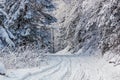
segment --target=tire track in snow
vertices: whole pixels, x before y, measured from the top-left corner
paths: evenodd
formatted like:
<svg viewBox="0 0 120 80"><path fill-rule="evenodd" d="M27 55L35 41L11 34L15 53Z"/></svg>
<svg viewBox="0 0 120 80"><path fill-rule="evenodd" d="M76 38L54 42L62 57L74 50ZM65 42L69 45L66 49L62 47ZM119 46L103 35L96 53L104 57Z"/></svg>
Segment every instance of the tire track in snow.
<svg viewBox="0 0 120 80"><path fill-rule="evenodd" d="M71 74L71 59L67 58L65 58L64 61L66 61L67 67L66 65L66 71L62 76L60 80L68 80L68 76L69 78ZM63 70L65 70L64 68L63 66Z"/></svg>
<svg viewBox="0 0 120 80"><path fill-rule="evenodd" d="M22 77L24 78L18 79L12 79L15 80L119 80L119 76L118 76L120 73L120 68L115 68L115 67L111 65L106 62L105 61L105 60L100 59L100 60L96 58L91 57L77 56L70 56L72 55L68 56L62 55L63 56L57 55L50 55L45 58L49 57L48 58L49 62L51 63L51 59L53 59L53 63L54 61L57 63L47 66L49 67L39 70L38 68L38 71L30 74L28 74L24 76ZM110 69L115 69L113 70Z"/></svg>
<svg viewBox="0 0 120 80"><path fill-rule="evenodd" d="M22 78L18 80L27 80L25 79L30 80L27 78L36 77L34 76L39 75L45 72L47 73L49 70L53 70L54 72L54 68L57 70L59 66L63 61L62 62L62 58L58 63L54 65L44 69L40 71L33 73L29 73L27 74ZM57 69L56 68L57 66Z"/></svg>
<svg viewBox="0 0 120 80"><path fill-rule="evenodd" d="M79 57L75 57L75 55L72 59L72 56L60 56L59 57L61 60L61 62L54 66L44 70L42 72L38 72L28 76L26 76L26 78L20 80L86 80L90 78L92 76L87 73L89 73L89 69L88 71L87 68L92 70L93 67L94 65L89 63L89 62L84 63L85 61L81 61L81 58L79 61ZM100 71L97 71L97 70L96 66L94 70L93 68L93 70L95 73L95 74L99 74ZM54 58L59 56L57 56L53 56L52 54L51 58ZM97 80L103 80L103 79L100 75L100 78ZM81 63L83 63L81 66L80 62ZM90 67L88 66L91 65ZM36 78L38 79L35 79Z"/></svg>
<svg viewBox="0 0 120 80"><path fill-rule="evenodd" d="M85 73L83 70L81 63L81 60L80 62L79 57L73 58L75 57L71 58L71 76L66 80L87 80Z"/></svg>
<svg viewBox="0 0 120 80"><path fill-rule="evenodd" d="M47 69L37 72L33 73L34 74L29 74L24 77L21 79L19 80L34 80L32 79L37 80L67 80L67 79L70 75L71 67L70 69L71 64L71 60L65 57L60 58L61 60L57 65L50 67ZM34 79L34 78L38 78L39 79ZM55 75L58 74L58 76Z"/></svg>
<svg viewBox="0 0 120 80"><path fill-rule="evenodd" d="M68 59L64 58L62 58L62 62L63 61L60 65L61 65L60 69L54 73L47 75L43 76L40 80L64 80L64 79L68 73L68 69L70 65L69 66L69 62Z"/></svg>

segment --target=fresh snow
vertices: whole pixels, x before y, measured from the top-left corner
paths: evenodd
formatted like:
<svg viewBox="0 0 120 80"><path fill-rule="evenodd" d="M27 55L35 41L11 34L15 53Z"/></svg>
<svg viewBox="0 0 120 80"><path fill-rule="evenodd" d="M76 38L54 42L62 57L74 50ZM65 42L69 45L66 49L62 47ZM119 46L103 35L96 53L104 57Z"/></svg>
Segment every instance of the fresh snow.
<svg viewBox="0 0 120 80"><path fill-rule="evenodd" d="M0 62L0 75L6 74L6 70L4 64Z"/></svg>
<svg viewBox="0 0 120 80"><path fill-rule="evenodd" d="M5 76L0 76L0 80L119 80L120 78L120 66L114 66L114 65L107 62L104 58L88 56L69 55L49 55L45 57L49 60L48 61L46 65L41 65L40 67L29 69L25 69L9 70L7 72L7 77Z"/></svg>
<svg viewBox="0 0 120 80"><path fill-rule="evenodd" d="M50 25L51 26L52 26L51 32L52 30L54 34L50 35L54 37L51 38L55 38L54 43L55 43L53 47L56 49L60 50L59 48L64 45L65 48L66 40L65 42L63 37L62 39L62 34L65 38L70 36L72 39L67 39L68 44L69 44L66 48L61 51L60 51L55 54L44 54L45 56L46 61L42 64L39 66L34 68L14 69L7 69L7 71L2 63L0 63L0 73L6 75L0 75L0 80L120 80L120 55L116 53L112 54L112 52L108 52L108 54L104 54L104 56L101 56L101 51L94 49L97 45L95 44L99 44L99 36L102 41L101 37L103 38L103 43L107 44L104 45L111 44L104 49L108 49L110 45L114 47L113 48L117 46L119 51L120 46L118 46L116 42L119 42L118 35L119 31L117 32L118 29L117 26L114 35L113 33L109 35L107 33L108 30L112 31L111 30L105 26L103 28L103 25L113 26L114 28L114 24L116 26L119 16L111 14L112 8L119 4L115 4L118 1L116 0L105 1L103 0L73 0L73 3L72 0L55 0L54 2L56 10L52 12L52 16L53 15L57 18L57 22ZM13 24L14 20L18 18L20 14L20 10L23 9L28 0L21 0L19 8L17 9L15 13L13 13L14 8L17 4L17 3L12 6L14 7L11 7L10 12L7 16L7 14L4 10L0 9L1 13L5 15L7 19L4 24L5 24L5 30L1 25L0 32L0 37L2 38L11 46L15 45L12 41L11 39L15 39L15 38L12 33L8 30L8 25ZM21 33L22 36L26 36L30 34L30 29L25 29L25 32L24 29ZM38 2L43 4L47 6L51 5L44 0L37 0ZM33 13L29 11L25 14L27 14L26 18L31 18L32 14ZM76 53L72 54L74 50L71 48L74 48L80 50ZM45 37L44 36L46 32L42 31L44 32L41 32L41 36ZM43 40L43 42L47 43L50 41ZM102 42L101 40L100 46L104 47L105 46L101 44ZM111 21L109 22L112 22L111 25L108 24L110 19ZM62 30L59 29L63 29L65 28L66 33ZM117 7L115 11L112 11L116 13L117 13ZM34 59L30 57L31 62ZM104 33L100 36L99 33ZM93 51L96 54L92 55ZM19 63L20 66L23 63ZM79 36L80 32L81 30L81 36L80 34ZM11 18L8 17L11 15ZM115 6L111 6L114 5L114 4L116 5ZM43 25L45 24L41 24L39 25ZM94 26L98 25L98 27ZM72 34L73 36L72 38L71 36ZM82 42L81 40L83 40L83 44ZM71 43L75 43L75 45L73 44ZM5 45L1 45L1 47L3 46ZM67 36L64 36L66 34ZM106 40L104 40L105 37ZM25 57L25 52L24 55Z"/></svg>

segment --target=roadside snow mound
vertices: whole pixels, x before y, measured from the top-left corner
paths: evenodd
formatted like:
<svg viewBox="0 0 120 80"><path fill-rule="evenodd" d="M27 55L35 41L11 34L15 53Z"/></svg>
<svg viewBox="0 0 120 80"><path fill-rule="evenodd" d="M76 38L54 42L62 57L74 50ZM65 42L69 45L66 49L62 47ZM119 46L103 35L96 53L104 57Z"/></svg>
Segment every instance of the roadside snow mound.
<svg viewBox="0 0 120 80"><path fill-rule="evenodd" d="M5 75L6 74L6 70L4 64L0 62L0 75Z"/></svg>

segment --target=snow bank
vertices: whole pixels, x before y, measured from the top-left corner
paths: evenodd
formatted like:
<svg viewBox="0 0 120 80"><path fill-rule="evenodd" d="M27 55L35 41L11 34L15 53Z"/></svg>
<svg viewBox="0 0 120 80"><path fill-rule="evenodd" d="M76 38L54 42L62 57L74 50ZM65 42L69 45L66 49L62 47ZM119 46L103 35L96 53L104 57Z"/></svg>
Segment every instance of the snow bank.
<svg viewBox="0 0 120 80"><path fill-rule="evenodd" d="M0 75L5 75L6 74L6 70L4 64L0 62Z"/></svg>

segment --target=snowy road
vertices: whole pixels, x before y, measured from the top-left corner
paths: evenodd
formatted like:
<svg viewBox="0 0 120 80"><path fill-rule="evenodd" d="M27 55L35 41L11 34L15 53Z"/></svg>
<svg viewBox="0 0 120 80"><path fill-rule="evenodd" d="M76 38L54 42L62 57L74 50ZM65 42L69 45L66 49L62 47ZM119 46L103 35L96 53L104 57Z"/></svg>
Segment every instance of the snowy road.
<svg viewBox="0 0 120 80"><path fill-rule="evenodd" d="M107 63L104 59L92 57L78 56L66 55L68 56L62 55L50 55L45 58L48 58L48 65L46 66L42 66L38 68L28 69L14 70L10 70L8 73L9 77L6 77L0 76L0 80L120 80L120 67L118 66L116 66L116 67L111 64Z"/></svg>

